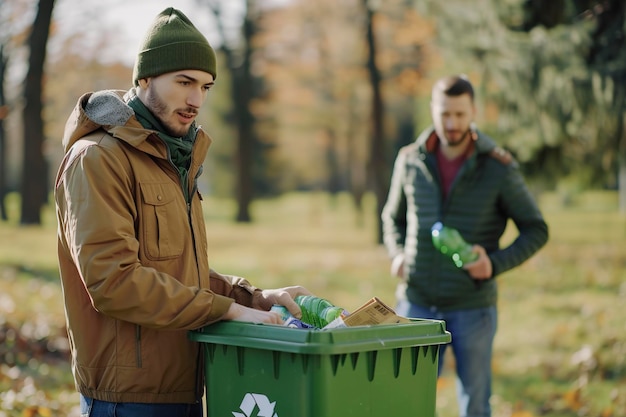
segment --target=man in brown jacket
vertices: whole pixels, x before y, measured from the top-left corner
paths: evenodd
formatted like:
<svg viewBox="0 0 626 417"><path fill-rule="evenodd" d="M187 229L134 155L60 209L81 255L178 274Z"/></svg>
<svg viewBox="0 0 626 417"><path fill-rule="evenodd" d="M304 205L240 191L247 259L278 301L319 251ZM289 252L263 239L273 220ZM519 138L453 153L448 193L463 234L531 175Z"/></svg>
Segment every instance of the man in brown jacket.
<svg viewBox="0 0 626 417"><path fill-rule="evenodd" d="M58 224L58 253L75 382L81 398L81 414L85 416L150 417L202 416L203 374L202 355L198 344L188 339L187 332L222 320L231 320L281 324L278 314L268 311L273 304L283 304L298 318L301 311L292 298L311 293L299 286L260 291L243 278L218 274L209 267L205 226L197 183L211 139L194 121L216 77L216 55L206 39L180 10L169 8L159 14L145 37L135 64L132 88L128 91L104 91L82 95L67 123L63 141L65 155L58 172L55 188Z"/></svg>

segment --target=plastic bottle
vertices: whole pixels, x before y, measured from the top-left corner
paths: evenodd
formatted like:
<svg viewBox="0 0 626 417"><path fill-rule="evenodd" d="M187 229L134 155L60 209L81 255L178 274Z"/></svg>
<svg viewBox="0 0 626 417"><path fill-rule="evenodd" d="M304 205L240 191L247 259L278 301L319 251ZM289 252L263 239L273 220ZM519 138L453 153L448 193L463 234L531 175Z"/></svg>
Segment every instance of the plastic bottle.
<svg viewBox="0 0 626 417"><path fill-rule="evenodd" d="M319 297L311 296L296 296L295 301L300 307L302 311L302 316L301 320L305 323L312 325L319 329L323 328L331 322L345 313L343 308L335 306L327 300Z"/></svg>
<svg viewBox="0 0 626 417"><path fill-rule="evenodd" d="M477 253L472 252L472 245L465 241L458 231L453 228L445 226L439 221L432 226L431 231L432 240L435 247L443 254L451 258L457 267L460 268L465 264L475 261L478 257Z"/></svg>
<svg viewBox="0 0 626 417"><path fill-rule="evenodd" d="M284 321L292 317L288 309L284 306L276 304L275 304L271 307L270 311L278 313L283 321Z"/></svg>
<svg viewBox="0 0 626 417"><path fill-rule="evenodd" d="M300 328L304 329L313 328L314 326L307 324L291 315L291 314L285 306L275 304L272 306L270 311L276 312L276 313L280 314L281 318L284 322L284 326L294 328Z"/></svg>

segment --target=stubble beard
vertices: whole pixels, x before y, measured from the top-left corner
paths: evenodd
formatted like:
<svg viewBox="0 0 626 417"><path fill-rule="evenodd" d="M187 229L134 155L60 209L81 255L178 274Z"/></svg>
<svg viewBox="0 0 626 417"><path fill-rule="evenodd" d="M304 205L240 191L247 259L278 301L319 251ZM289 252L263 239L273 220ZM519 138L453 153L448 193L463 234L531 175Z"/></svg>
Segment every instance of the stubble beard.
<svg viewBox="0 0 626 417"><path fill-rule="evenodd" d="M175 113L170 108L164 100L160 97L155 88L150 85L148 87L147 102L147 106L149 109L160 122L165 131L166 134L175 137L183 137L188 133L189 129L188 127L178 128L167 121L167 117ZM188 108L187 111L191 111Z"/></svg>
<svg viewBox="0 0 626 417"><path fill-rule="evenodd" d="M450 139L447 133L446 136L446 142L447 146L453 148L458 147L464 145L470 136L470 129L468 128L462 135L459 139L455 140L450 140Z"/></svg>

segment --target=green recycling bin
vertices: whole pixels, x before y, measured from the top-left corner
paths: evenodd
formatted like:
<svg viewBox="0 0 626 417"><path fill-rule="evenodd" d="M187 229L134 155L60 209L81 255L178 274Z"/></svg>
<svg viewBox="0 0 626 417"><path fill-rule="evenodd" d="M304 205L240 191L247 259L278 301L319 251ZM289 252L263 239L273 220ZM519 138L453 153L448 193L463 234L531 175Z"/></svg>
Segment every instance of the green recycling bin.
<svg viewBox="0 0 626 417"><path fill-rule="evenodd" d="M440 345L448 343L452 339L443 321L416 319L406 324L363 326L324 330L296 329L283 326L237 322L220 322L190 333L190 338L204 344L204 356L207 417L435 417L437 367Z"/></svg>

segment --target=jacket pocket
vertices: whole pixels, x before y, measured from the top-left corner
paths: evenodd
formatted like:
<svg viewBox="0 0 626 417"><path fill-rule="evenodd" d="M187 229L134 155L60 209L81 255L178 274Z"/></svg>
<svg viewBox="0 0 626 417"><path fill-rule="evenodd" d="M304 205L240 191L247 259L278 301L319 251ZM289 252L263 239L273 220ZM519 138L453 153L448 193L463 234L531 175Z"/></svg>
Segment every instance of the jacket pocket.
<svg viewBox="0 0 626 417"><path fill-rule="evenodd" d="M159 260L177 257L183 253L185 231L188 227L187 220L186 207L182 202L182 194L179 187L173 184L165 183L140 183L143 202L141 210L142 216L140 223L143 249L148 259Z"/></svg>

